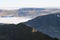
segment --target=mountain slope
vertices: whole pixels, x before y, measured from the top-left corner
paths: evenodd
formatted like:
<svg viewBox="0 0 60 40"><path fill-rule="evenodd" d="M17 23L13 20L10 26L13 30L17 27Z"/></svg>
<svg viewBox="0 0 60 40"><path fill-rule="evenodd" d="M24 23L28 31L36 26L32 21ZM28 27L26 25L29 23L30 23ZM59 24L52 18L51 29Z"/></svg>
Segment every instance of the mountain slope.
<svg viewBox="0 0 60 40"><path fill-rule="evenodd" d="M0 40L56 40L54 38L50 37L49 36L44 34L40 32L32 32L32 28L28 26L23 23L20 23L16 25L12 24L8 24L0 25Z"/></svg>
<svg viewBox="0 0 60 40"><path fill-rule="evenodd" d="M27 25L33 28L34 28L40 32L41 32L50 36L54 38L55 38L55 37L60 39L60 13L54 13L56 14L51 14L43 16L40 16L33 19L25 23Z"/></svg>

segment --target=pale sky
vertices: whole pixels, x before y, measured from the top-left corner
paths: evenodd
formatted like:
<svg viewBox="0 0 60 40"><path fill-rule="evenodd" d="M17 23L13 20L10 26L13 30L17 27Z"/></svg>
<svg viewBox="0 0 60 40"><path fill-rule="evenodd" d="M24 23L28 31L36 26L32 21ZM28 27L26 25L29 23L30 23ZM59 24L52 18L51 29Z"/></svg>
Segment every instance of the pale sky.
<svg viewBox="0 0 60 40"><path fill-rule="evenodd" d="M25 8L29 7L28 8L30 7L37 8L47 8L51 7L56 8L54 7L59 8L60 8L60 0L0 0L0 9L10 9L8 10L12 9Z"/></svg>

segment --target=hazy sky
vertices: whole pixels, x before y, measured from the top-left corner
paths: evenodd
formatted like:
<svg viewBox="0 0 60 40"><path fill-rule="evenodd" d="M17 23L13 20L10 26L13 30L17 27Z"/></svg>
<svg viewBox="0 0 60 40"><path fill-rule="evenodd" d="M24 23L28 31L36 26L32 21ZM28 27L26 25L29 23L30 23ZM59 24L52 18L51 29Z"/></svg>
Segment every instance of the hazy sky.
<svg viewBox="0 0 60 40"><path fill-rule="evenodd" d="M28 7L40 7L38 8L43 7L41 8L46 7L55 7L60 8L60 0L0 0L0 9L15 9Z"/></svg>

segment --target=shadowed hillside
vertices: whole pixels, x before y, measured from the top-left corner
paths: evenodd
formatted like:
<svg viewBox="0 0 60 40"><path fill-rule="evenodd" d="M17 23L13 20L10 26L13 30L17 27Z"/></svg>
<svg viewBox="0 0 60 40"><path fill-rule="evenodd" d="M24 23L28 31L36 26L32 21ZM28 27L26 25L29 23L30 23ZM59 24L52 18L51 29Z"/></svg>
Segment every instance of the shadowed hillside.
<svg viewBox="0 0 60 40"><path fill-rule="evenodd" d="M54 13L56 14L52 14L41 16L37 17L25 23L27 25L37 30L38 31L48 35L51 37L55 38L55 37L59 39L60 39L60 13Z"/></svg>
<svg viewBox="0 0 60 40"><path fill-rule="evenodd" d="M0 40L56 40L58 39L54 39L50 37L49 36L37 31L36 32L32 32L32 28L28 26L24 25L26 24L21 23L20 24L14 25L15 24L10 24L0 25Z"/></svg>

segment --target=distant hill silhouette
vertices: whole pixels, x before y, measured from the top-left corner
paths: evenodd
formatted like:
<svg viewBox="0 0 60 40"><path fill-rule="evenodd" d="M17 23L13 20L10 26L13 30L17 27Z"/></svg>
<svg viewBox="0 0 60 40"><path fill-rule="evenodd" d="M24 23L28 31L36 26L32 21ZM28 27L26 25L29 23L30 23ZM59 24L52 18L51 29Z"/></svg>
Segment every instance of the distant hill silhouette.
<svg viewBox="0 0 60 40"><path fill-rule="evenodd" d="M19 15L19 16L26 17L32 17L32 18L37 16L41 14L40 12L43 10L47 10L44 8L22 8L17 10Z"/></svg>
<svg viewBox="0 0 60 40"><path fill-rule="evenodd" d="M20 8L22 9L18 9L18 11L29 11L40 10L45 10L45 8Z"/></svg>
<svg viewBox="0 0 60 40"><path fill-rule="evenodd" d="M52 13L60 12L60 9L56 8L19 8L21 9L13 10L2 10L1 8L0 13L0 17L29 17L34 18L38 16L44 15Z"/></svg>

